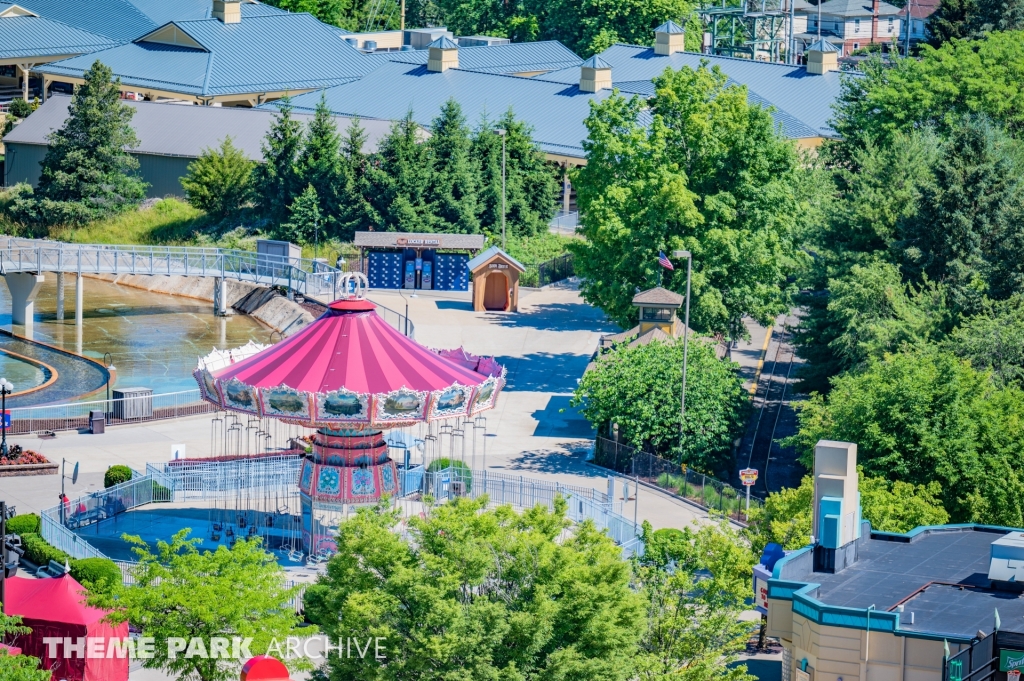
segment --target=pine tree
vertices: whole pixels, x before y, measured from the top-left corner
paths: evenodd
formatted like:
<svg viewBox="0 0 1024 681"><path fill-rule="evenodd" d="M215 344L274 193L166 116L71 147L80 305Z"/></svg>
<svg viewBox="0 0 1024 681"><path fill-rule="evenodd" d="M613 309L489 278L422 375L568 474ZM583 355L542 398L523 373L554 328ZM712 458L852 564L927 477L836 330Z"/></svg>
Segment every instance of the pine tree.
<svg viewBox="0 0 1024 681"><path fill-rule="evenodd" d="M197 160L189 164L187 174L181 181L189 203L215 217L225 217L239 210L251 200L253 164L240 149L234 146L231 137L226 136L218 149L205 149Z"/></svg>
<svg viewBox="0 0 1024 681"><path fill-rule="evenodd" d="M331 229L342 213L341 203L342 193L347 182L346 167L342 159L340 146L341 138L332 114L327 105L325 96L322 92L313 117L309 122L302 147L296 162L296 173L300 186L312 186L319 198L319 211L324 220L327 229Z"/></svg>
<svg viewBox="0 0 1024 681"><path fill-rule="evenodd" d="M319 207L319 198L315 189L312 185L307 185L306 189L295 199L289 207L289 219L280 225L278 236L283 239L296 243L305 244L315 243L323 239L323 219Z"/></svg>
<svg viewBox="0 0 1024 681"><path fill-rule="evenodd" d="M257 184L260 200L266 215L273 223L278 224L288 218L288 208L294 199L302 190L296 167L296 160L302 148L301 124L291 116L293 108L288 97L284 97L280 102L278 111L270 130L261 146L264 162L260 167Z"/></svg>
<svg viewBox="0 0 1024 681"><path fill-rule="evenodd" d="M140 143L130 123L135 110L120 100L120 80L112 81L112 70L97 60L84 75L84 83L76 91L69 106L69 115L63 126L49 136L48 147L35 197L36 219L48 224L66 224L79 225L138 205L144 197L146 184L137 177L138 161L127 151Z"/></svg>
<svg viewBox="0 0 1024 681"><path fill-rule="evenodd" d="M343 240L352 240L355 231L366 231L380 224L380 217L370 201L373 189L370 177L371 172L370 161L363 150L367 136L358 119L353 118L342 141L342 161L345 167L346 184L342 193L342 211L336 226L337 236Z"/></svg>
<svg viewBox="0 0 1024 681"><path fill-rule="evenodd" d="M413 232L432 231L430 214L425 192L430 175L426 145L420 143L420 131L410 111L401 121L397 121L381 144L377 156L377 162L370 165L367 173L372 207L380 217L379 230Z"/></svg>
<svg viewBox="0 0 1024 681"><path fill-rule="evenodd" d="M432 135L427 144L432 170L427 192L436 231L463 233L477 233L480 229L477 213L477 189L479 182L479 173L477 165L470 157L471 139L460 105L456 100L449 98L432 124Z"/></svg>

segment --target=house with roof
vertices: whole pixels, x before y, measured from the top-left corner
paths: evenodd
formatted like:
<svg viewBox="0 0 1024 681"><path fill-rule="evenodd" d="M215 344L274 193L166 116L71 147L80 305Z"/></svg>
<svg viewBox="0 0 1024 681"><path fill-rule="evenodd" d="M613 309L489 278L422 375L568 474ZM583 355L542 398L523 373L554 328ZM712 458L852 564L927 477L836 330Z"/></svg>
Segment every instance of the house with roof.
<svg viewBox="0 0 1024 681"><path fill-rule="evenodd" d="M33 68L39 65L111 47L116 44L111 39L44 17L20 5L0 2L0 86L21 87L23 98L29 99L29 75Z"/></svg>
<svg viewBox="0 0 1024 681"><path fill-rule="evenodd" d="M822 37L840 49L840 56L848 56L854 51L871 44L881 44L883 52L887 52L891 43L899 37L901 30L900 9L882 0L828 0L817 5L795 7L795 13L802 15L806 24L806 31L795 35L798 45L808 46Z"/></svg>
<svg viewBox="0 0 1024 681"><path fill-rule="evenodd" d="M148 185L147 196L154 198L186 195L180 181L187 173L188 165L201 155L205 149L219 147L224 138L230 136L235 147L251 160L263 161L261 145L272 123L274 111L233 107L176 106L163 103L130 100L125 103L135 109L131 124L140 143L129 152L139 161L139 175ZM41 163L46 153L49 134L63 126L68 116L69 96L55 94L2 139L6 150L6 163L2 185L9 186L22 182L36 186L41 172ZM359 121L366 135L365 149L372 154L391 128L391 121L364 118ZM347 129L351 122L350 118L336 117L335 122L340 131ZM312 116L306 114L296 114L297 120L304 126Z"/></svg>
<svg viewBox="0 0 1024 681"><path fill-rule="evenodd" d="M929 18L939 9L940 0L909 0L905 6L900 10L901 32L899 39L899 43L904 52L908 38L907 33L909 29L909 44L913 46L926 41L931 37L928 27Z"/></svg>

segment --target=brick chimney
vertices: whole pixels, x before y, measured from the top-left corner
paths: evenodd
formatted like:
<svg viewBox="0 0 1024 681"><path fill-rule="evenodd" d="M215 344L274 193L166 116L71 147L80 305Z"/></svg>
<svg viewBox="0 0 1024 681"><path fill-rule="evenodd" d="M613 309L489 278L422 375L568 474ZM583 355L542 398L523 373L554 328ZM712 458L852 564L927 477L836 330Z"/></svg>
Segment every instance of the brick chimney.
<svg viewBox="0 0 1024 681"><path fill-rule="evenodd" d="M220 20L226 24L240 23L241 19L241 15L240 8L241 4L240 0L213 0L213 4L212 17Z"/></svg>
<svg viewBox="0 0 1024 681"><path fill-rule="evenodd" d="M877 42L878 34L879 8L880 0L872 0L872 26L871 43L873 44Z"/></svg>

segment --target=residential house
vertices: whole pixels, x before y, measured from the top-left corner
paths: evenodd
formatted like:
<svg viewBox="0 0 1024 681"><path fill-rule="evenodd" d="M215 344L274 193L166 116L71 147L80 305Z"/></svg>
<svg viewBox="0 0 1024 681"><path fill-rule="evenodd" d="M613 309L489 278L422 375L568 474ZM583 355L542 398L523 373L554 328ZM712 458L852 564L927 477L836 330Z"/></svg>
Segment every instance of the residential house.
<svg viewBox="0 0 1024 681"><path fill-rule="evenodd" d="M820 37L839 48L841 56L848 56L855 51L870 44L881 44L883 52L887 52L891 44L899 37L901 29L900 9L882 0L829 0L818 5L811 5L795 10L806 17L806 32L796 34L797 43L806 47Z"/></svg>

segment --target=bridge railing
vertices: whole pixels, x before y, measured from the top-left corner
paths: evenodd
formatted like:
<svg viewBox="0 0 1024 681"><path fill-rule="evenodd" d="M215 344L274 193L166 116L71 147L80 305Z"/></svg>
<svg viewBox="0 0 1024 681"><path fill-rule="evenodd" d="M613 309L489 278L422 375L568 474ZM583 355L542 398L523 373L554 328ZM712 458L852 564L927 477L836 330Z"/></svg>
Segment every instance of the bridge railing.
<svg viewBox="0 0 1024 681"><path fill-rule="evenodd" d="M0 273L35 271L152 275L215 276L243 280L266 286L281 286L308 296L338 296L339 277L342 271L318 261L302 258L289 258L240 250L197 247L84 244L80 245L38 240L8 238L0 240Z"/></svg>

